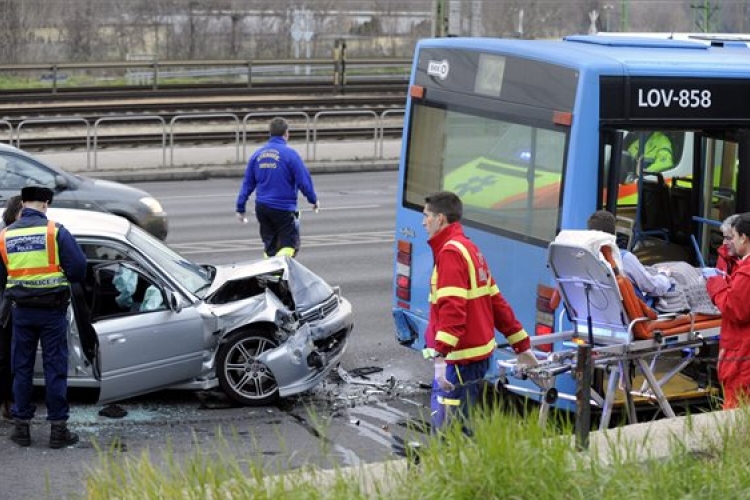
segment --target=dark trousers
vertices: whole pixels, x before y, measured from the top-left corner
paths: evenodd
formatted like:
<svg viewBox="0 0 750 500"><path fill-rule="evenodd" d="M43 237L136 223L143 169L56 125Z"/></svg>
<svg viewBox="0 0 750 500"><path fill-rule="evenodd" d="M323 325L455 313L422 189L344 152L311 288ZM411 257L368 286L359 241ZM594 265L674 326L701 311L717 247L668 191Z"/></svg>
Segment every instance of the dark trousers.
<svg viewBox="0 0 750 500"><path fill-rule="evenodd" d="M10 318L5 325L0 325L0 402L13 400L12 391L11 349L12 328Z"/></svg>
<svg viewBox="0 0 750 500"><path fill-rule="evenodd" d="M481 394L482 381L489 369L490 363L490 358L461 365L447 364L446 379L454 385L453 391L445 391L438 386L437 380L433 380L431 399L431 424L433 432L437 432L449 425L456 418L461 419L465 434L472 433L468 427L468 419L470 410L480 398Z"/></svg>
<svg viewBox="0 0 750 500"><path fill-rule="evenodd" d="M299 220L297 216L297 212L286 211L270 208L260 204L256 204L255 209L257 219L259 223L260 235L263 242L265 255L268 257L274 256L278 253L291 256L296 255L300 247L299 224Z"/></svg>
<svg viewBox="0 0 750 500"><path fill-rule="evenodd" d="M11 415L18 420L31 420L34 416L35 408L31 403L33 384L33 376L37 347L41 341L46 393L47 420L54 421L68 420L69 408L67 400L68 343L67 337L68 325L65 309L49 309L14 307L12 313L13 332L12 345L12 362L14 375L13 388L15 399Z"/></svg>

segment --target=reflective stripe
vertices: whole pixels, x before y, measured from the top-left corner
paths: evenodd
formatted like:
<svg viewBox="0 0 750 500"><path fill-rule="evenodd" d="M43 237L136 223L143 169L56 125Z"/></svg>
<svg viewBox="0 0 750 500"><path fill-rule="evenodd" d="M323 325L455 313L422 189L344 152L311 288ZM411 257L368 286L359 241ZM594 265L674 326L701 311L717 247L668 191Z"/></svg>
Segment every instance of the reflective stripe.
<svg viewBox="0 0 750 500"><path fill-rule="evenodd" d="M446 361L455 361L478 358L484 358L490 355L494 351L496 344L494 337L486 345L457 350L452 351L446 355Z"/></svg>
<svg viewBox="0 0 750 500"><path fill-rule="evenodd" d="M514 345L528 337L528 336L527 332L523 329L507 337L507 340L509 344Z"/></svg>
<svg viewBox="0 0 750 500"><path fill-rule="evenodd" d="M458 287L446 287L436 290L434 295L432 303L436 303L440 298L451 297L455 297L459 298L468 299L469 297L469 291Z"/></svg>
<svg viewBox="0 0 750 500"><path fill-rule="evenodd" d="M460 373L460 365L454 365L454 367L458 381L459 385L464 385L464 383L462 377Z"/></svg>
<svg viewBox="0 0 750 500"><path fill-rule="evenodd" d="M0 232L0 254L7 270L8 264L8 259L6 247L5 243L5 239L7 228L3 228L2 232Z"/></svg>
<svg viewBox="0 0 750 500"><path fill-rule="evenodd" d="M489 274L487 277L487 284L480 286L477 285L477 272L473 261L469 252L463 244L455 240L451 240L446 243L446 245L452 245L460 251L467 263L470 281L470 287L467 291L467 298L471 299L485 296L491 294L492 288L489 284L491 280Z"/></svg>
<svg viewBox="0 0 750 500"><path fill-rule="evenodd" d="M47 286L63 286L69 284L65 277L56 277L58 278L53 278L37 280L28 280L8 279L7 283L11 285L15 285L36 286L40 287Z"/></svg>
<svg viewBox="0 0 750 500"><path fill-rule="evenodd" d="M422 350L422 354L425 360L426 359L431 359L437 356L437 351L433 348L425 348Z"/></svg>
<svg viewBox="0 0 750 500"><path fill-rule="evenodd" d="M458 343L459 339L458 337L447 332L441 330L436 333L435 340L442 342L453 347Z"/></svg>
<svg viewBox="0 0 750 500"><path fill-rule="evenodd" d="M437 398L438 403L445 406L460 406L461 400L459 399L454 399L445 397L438 395Z"/></svg>
<svg viewBox="0 0 750 500"><path fill-rule="evenodd" d="M283 256L294 257L295 253L295 249L292 247L284 247L280 249L279 249L276 254L278 256Z"/></svg>
<svg viewBox="0 0 750 500"><path fill-rule="evenodd" d="M435 295L437 283L437 267L434 265L430 280L430 291L429 295L428 300L430 304L435 304L437 301Z"/></svg>

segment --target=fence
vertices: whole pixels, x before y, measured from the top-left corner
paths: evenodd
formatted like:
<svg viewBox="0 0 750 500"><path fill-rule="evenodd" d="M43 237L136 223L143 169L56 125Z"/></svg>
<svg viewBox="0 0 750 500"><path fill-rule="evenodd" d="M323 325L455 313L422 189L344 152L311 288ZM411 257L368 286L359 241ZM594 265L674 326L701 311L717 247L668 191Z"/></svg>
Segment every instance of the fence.
<svg viewBox="0 0 750 500"><path fill-rule="evenodd" d="M229 120L234 124L236 159L240 163L240 149L244 160L247 156L247 134L250 122L255 119L280 116L304 122L306 152L309 158L312 145L312 160L316 159L317 151L319 118L329 116L361 116L369 119L367 124L357 128L372 130L373 153L371 159L383 159L383 149L384 131L386 127L385 120L395 114L404 114L405 110L400 108L384 110L379 114L372 110L330 111L317 112L312 119L307 112L256 112L239 115L235 113L189 113L177 115L172 118L168 128L163 117L155 115L140 115L136 116L122 115L99 118L92 125L89 120L83 117L57 118L36 118L23 120L18 123L14 132L12 123L0 119L0 125L6 125L9 130L9 142L20 148L22 144L22 130L28 130L28 125L80 124L85 126L87 170L96 169L98 165L97 161L100 143L100 124L107 122L139 122L152 121L161 125L162 166L167 166L167 148L169 152L169 166L174 166L175 137L179 134L177 123L191 120L195 121L224 119ZM291 130L300 130L300 126L290 123Z"/></svg>

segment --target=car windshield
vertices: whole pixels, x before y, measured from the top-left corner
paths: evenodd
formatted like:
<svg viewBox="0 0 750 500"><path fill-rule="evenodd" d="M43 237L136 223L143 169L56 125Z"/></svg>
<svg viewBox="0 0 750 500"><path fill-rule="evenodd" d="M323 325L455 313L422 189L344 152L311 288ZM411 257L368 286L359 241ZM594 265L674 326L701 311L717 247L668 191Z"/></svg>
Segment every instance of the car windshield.
<svg viewBox="0 0 750 500"><path fill-rule="evenodd" d="M211 283L213 275L210 269L205 268L185 258L136 226L131 226L128 237L132 244L148 257L181 285L199 298L203 298Z"/></svg>

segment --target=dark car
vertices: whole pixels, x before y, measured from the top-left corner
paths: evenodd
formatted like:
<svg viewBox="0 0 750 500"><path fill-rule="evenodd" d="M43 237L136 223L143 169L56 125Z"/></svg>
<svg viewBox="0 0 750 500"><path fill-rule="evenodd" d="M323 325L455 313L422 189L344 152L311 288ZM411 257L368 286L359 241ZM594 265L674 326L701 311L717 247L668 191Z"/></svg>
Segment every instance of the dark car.
<svg viewBox="0 0 750 500"><path fill-rule="evenodd" d="M48 164L23 151L11 146L0 144L0 206L4 206L9 197L20 194L21 188L30 185L43 185L55 190L54 207L73 208L109 212L123 217L160 239L165 240L168 232L167 215L159 202L145 191L129 186L110 181L99 180L73 174Z"/></svg>

